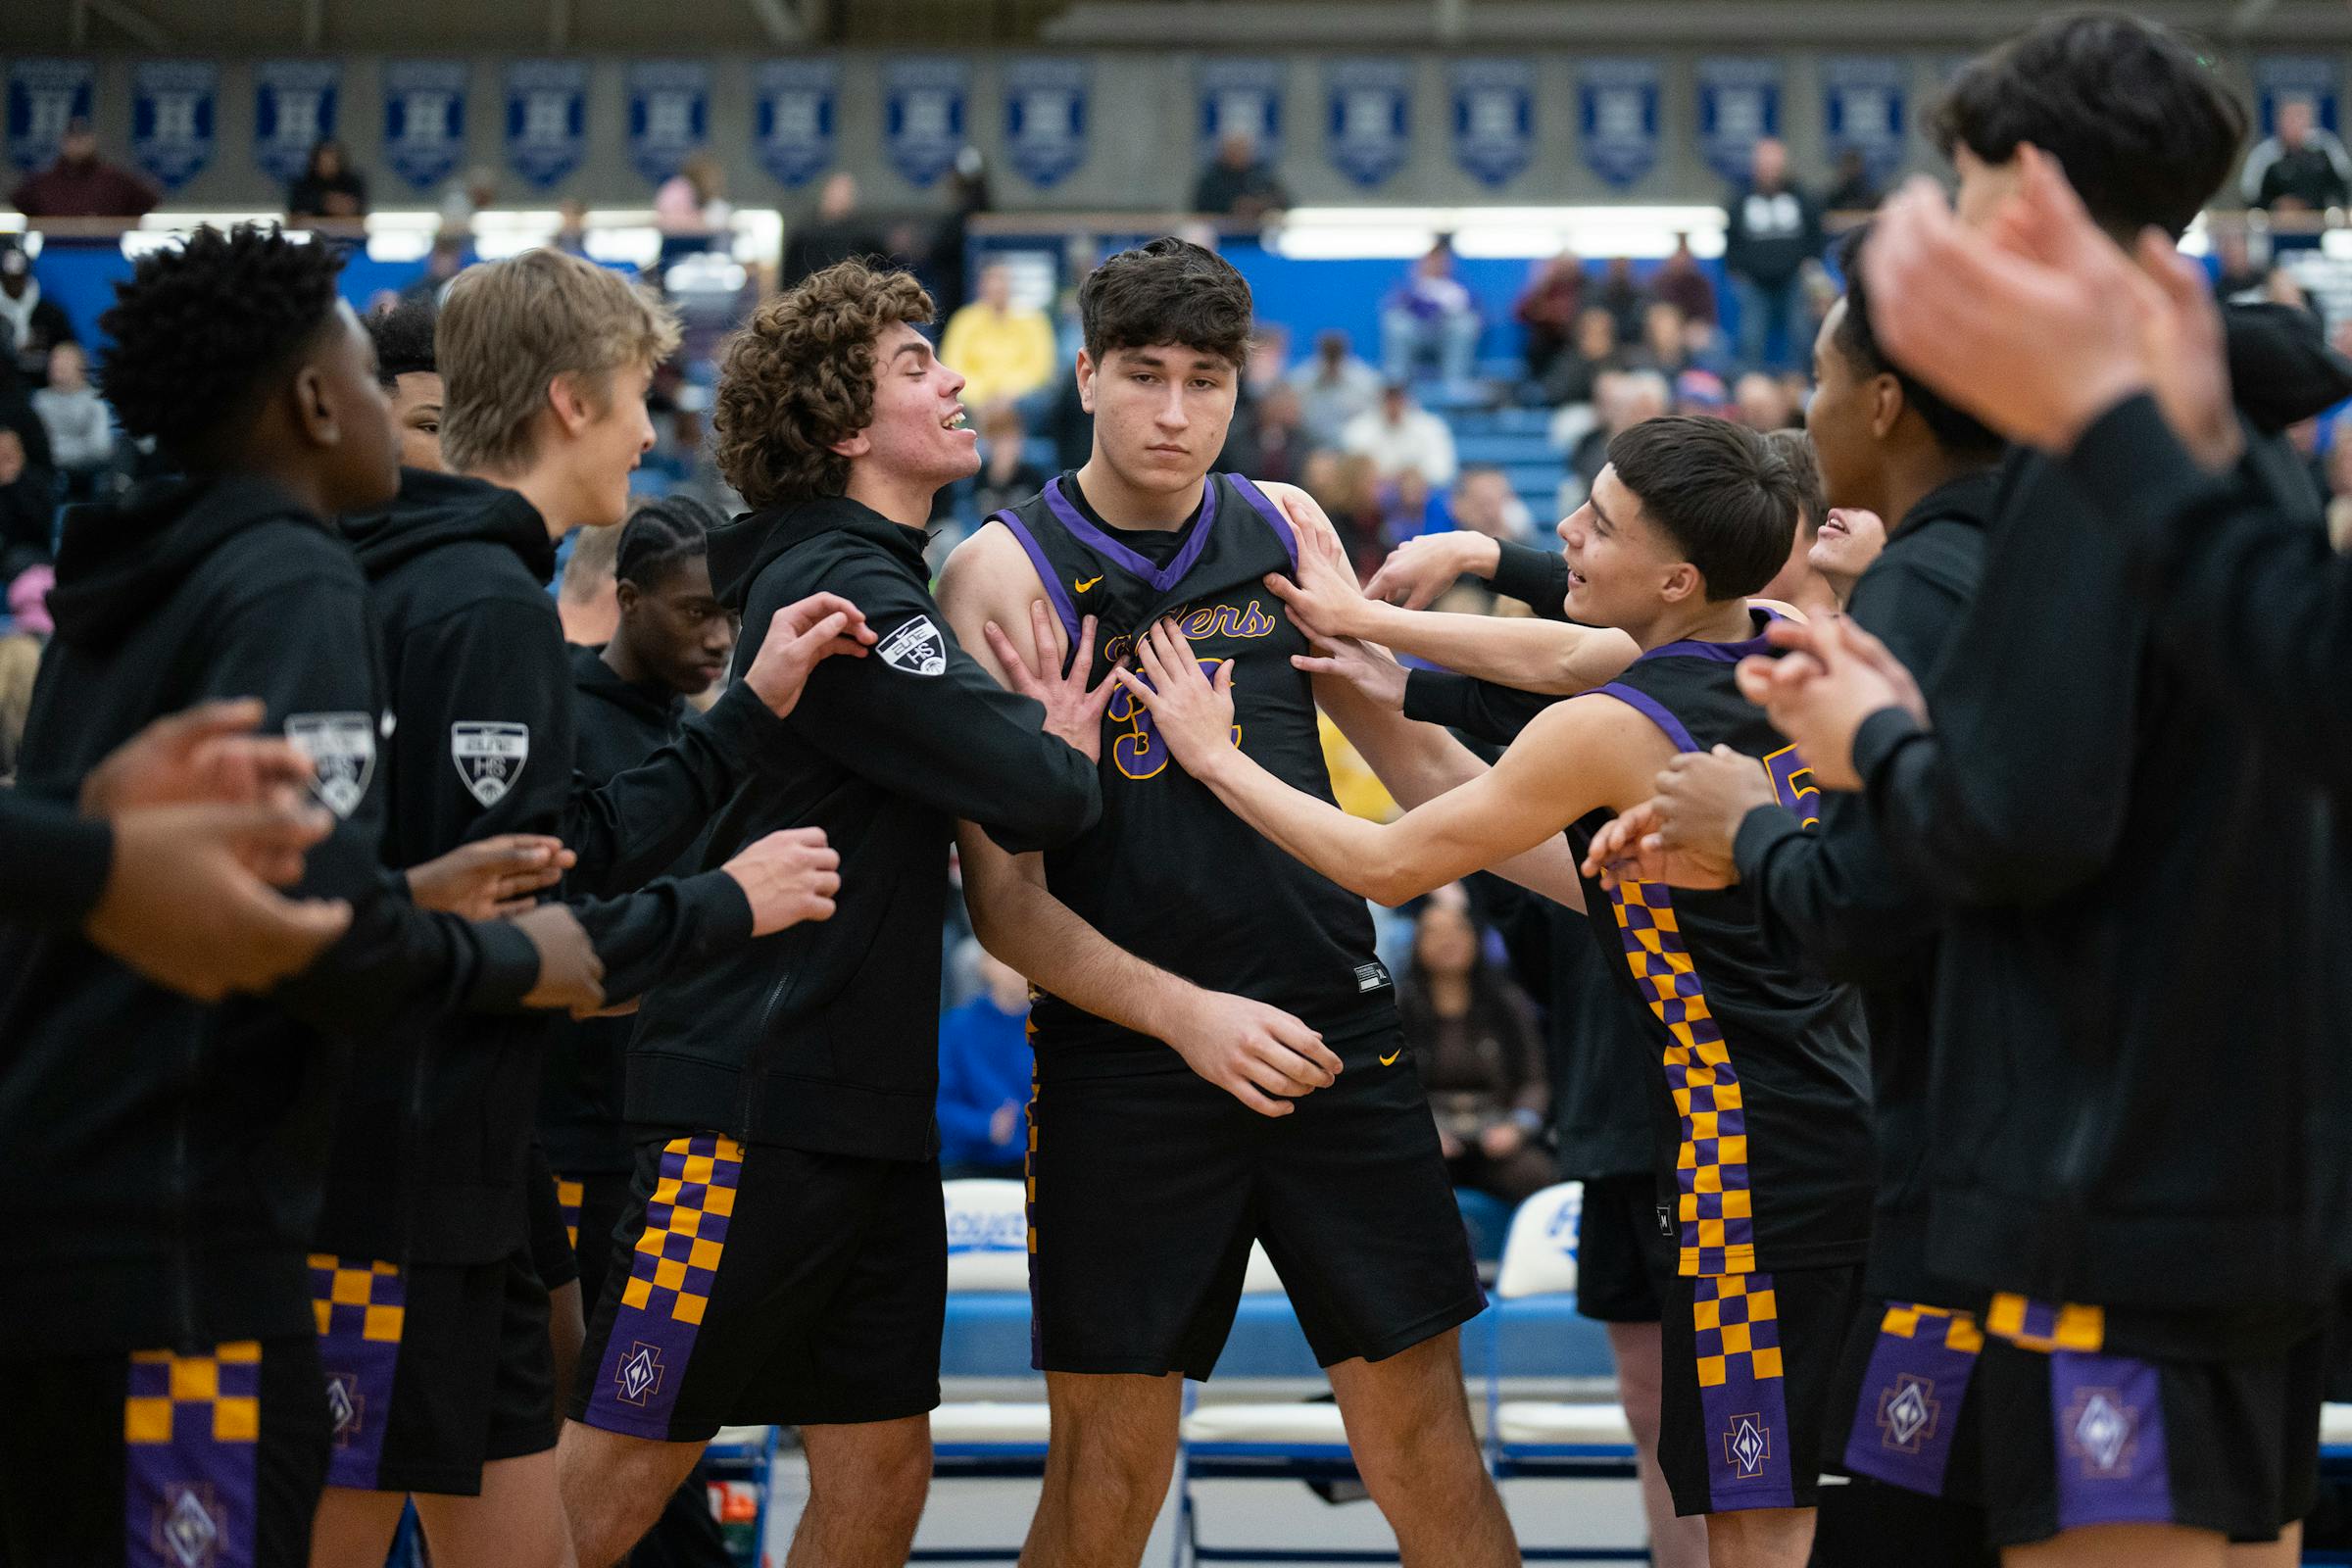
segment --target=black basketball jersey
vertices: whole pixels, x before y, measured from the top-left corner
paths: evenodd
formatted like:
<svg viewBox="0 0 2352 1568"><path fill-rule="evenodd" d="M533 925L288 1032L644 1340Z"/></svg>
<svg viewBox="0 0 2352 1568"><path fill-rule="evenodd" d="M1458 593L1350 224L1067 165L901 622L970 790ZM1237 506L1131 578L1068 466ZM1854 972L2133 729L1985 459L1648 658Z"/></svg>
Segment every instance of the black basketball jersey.
<svg viewBox="0 0 2352 1568"><path fill-rule="evenodd" d="M1336 1042L1395 1025L1394 987L1377 957L1366 903L1300 862L1250 827L1176 762L1156 734L1149 710L1118 691L1107 709L1101 760L1104 811L1097 827L1045 857L1049 887L1055 897L1121 949L1206 988L1245 996L1290 1011ZM1065 471L1026 504L994 514L1025 550L1074 648L1084 614L1099 617L1090 685L1160 618L1174 615L1204 667L1232 659L1237 744L1252 759L1290 786L1333 802L1309 678L1290 663L1309 647L1262 577L1296 572L1298 540L1282 511L1243 476L1210 474L1199 509L1180 530L1123 530L1108 525L1088 506L1072 474ZM1054 1072L1132 1071L1176 1060L1165 1047L1042 993L1031 1015L1041 1069Z"/></svg>
<svg viewBox="0 0 2352 1568"><path fill-rule="evenodd" d="M1662 1213L1671 1214L1683 1276L1721 1276L1857 1261L1870 1229L1873 1166L1866 1049L1858 1002L1848 991L1775 963L1758 928L1750 890L1674 891L1661 883L1632 882L1607 892L1586 878L1589 921L1615 976L1638 1000L1658 1053L1652 1095L1656 1168L1674 1170L1675 1186L1661 1191ZM1761 633L1772 612L1757 610L1754 639L1738 644L1680 641L1644 653L1621 677L1580 700L1624 701L1656 723L1682 752L1702 752L1723 743L1765 762L1783 804L1811 819L1818 799L1801 759L1738 689L1733 671L1741 657L1772 652ZM1611 813L1602 809L1580 819L1569 832L1580 858Z"/></svg>

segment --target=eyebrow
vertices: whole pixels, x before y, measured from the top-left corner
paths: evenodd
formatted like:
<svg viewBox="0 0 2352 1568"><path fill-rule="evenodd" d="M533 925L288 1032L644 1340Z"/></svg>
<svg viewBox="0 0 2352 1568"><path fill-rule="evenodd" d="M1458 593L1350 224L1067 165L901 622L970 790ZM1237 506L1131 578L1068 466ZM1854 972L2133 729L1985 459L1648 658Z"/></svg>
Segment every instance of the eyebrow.
<svg viewBox="0 0 2352 1568"><path fill-rule="evenodd" d="M1615 529L1617 525L1598 502L1596 495L1589 493L1587 499L1596 517L1608 528Z"/></svg>
<svg viewBox="0 0 2352 1568"><path fill-rule="evenodd" d="M1154 369L1164 368L1171 364L1171 357L1153 349L1131 349L1126 351L1134 363ZM1193 371L1230 371L1233 368L1221 358L1205 355L1196 355L1187 368Z"/></svg>
<svg viewBox="0 0 2352 1568"><path fill-rule="evenodd" d="M919 338L904 344L892 356L893 362L909 354L926 355L930 354L930 346L928 342Z"/></svg>

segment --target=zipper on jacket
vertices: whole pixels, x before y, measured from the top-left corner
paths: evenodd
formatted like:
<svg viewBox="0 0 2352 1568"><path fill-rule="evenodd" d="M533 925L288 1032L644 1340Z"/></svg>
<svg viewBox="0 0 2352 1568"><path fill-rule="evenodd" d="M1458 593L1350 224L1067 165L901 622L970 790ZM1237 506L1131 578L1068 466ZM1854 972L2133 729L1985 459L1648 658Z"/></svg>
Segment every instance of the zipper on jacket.
<svg viewBox="0 0 2352 1568"><path fill-rule="evenodd" d="M753 1056L745 1061L740 1071L736 1126L731 1130L740 1142L750 1143L752 1135L752 1123L759 1070L757 1064L758 1056L767 1040L769 1028L792 977L789 971L779 975L770 987L754 1036Z"/></svg>

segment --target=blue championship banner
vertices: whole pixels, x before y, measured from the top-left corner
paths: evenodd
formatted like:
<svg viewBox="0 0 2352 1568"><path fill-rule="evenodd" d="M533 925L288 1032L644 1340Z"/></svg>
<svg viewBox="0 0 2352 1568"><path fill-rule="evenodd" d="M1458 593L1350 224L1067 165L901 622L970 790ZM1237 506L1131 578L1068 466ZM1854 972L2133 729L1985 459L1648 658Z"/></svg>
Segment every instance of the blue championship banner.
<svg viewBox="0 0 2352 1568"><path fill-rule="evenodd" d="M456 168L466 148L466 105L468 83L468 66L461 60L390 60L382 66L385 162L414 187L426 189L448 176Z"/></svg>
<svg viewBox="0 0 2352 1568"><path fill-rule="evenodd" d="M331 60L262 60L254 65L255 106L255 163L278 180L291 181L305 172L314 144L336 136L342 65Z"/></svg>
<svg viewBox="0 0 2352 1568"><path fill-rule="evenodd" d="M167 190L176 190L209 165L216 145L219 70L214 62L191 60L144 60L133 63L131 81L132 97L131 152L135 164Z"/></svg>
<svg viewBox="0 0 2352 1568"><path fill-rule="evenodd" d="M1488 185L1502 185L1522 172L1532 161L1535 139L1535 67L1531 61L1511 59L1467 59L1454 61L1450 69L1453 144L1456 162L1464 171Z"/></svg>
<svg viewBox="0 0 2352 1568"><path fill-rule="evenodd" d="M2259 117L2258 140L2276 133L2278 107L2285 102L2302 101L2312 104L2316 124L2331 132L2338 132L2338 94L2342 76L2338 60L2321 56L2267 56L2256 59L2253 71Z"/></svg>
<svg viewBox="0 0 2352 1568"><path fill-rule="evenodd" d="M1088 65L1080 59L1025 57L1006 62L1003 86L1005 142L1010 166L1032 184L1044 189L1053 186L1084 164L1087 155L1090 113L1090 74Z"/></svg>
<svg viewBox="0 0 2352 1568"><path fill-rule="evenodd" d="M1826 139L1833 153L1859 150L1874 180L1884 182L1904 160L1907 129L1905 109L1911 62L1900 56L1837 56L1820 62Z"/></svg>
<svg viewBox="0 0 2352 1568"><path fill-rule="evenodd" d="M29 58L11 61L8 77L6 119L10 160L21 170L38 170L54 163L67 126L73 120L90 121L94 112L94 71L89 61Z"/></svg>
<svg viewBox="0 0 2352 1568"><path fill-rule="evenodd" d="M1651 171L1658 159L1660 136L1660 74L1654 60L1630 58L1591 58L1578 63L1579 126L1584 160L1596 175L1613 186L1630 186Z"/></svg>
<svg viewBox="0 0 2352 1568"><path fill-rule="evenodd" d="M658 184L674 175L684 159L707 142L711 73L708 63L685 61L642 61L630 63L625 74L628 110L628 150L632 167L645 178Z"/></svg>
<svg viewBox="0 0 2352 1568"><path fill-rule="evenodd" d="M1748 176L1753 147L1758 140L1781 134L1781 83L1779 63L1765 58L1709 57L1695 62L1699 147L1706 162L1724 179L1736 182Z"/></svg>
<svg viewBox="0 0 2352 1568"><path fill-rule="evenodd" d="M951 167L966 140L968 77L967 62L956 57L939 56L886 60L882 73L885 152L892 165L909 184L926 188Z"/></svg>
<svg viewBox="0 0 2352 1568"><path fill-rule="evenodd" d="M544 189L558 184L577 169L584 156L587 122L588 71L584 62L559 59L524 59L508 64L505 86L505 136L509 166L528 183Z"/></svg>
<svg viewBox="0 0 2352 1568"><path fill-rule="evenodd" d="M1271 162L1279 158L1284 130L1283 100L1286 63L1268 59L1212 59L1201 62L1199 74L1200 156L1204 162L1214 158L1219 143L1231 134L1250 136L1261 159Z"/></svg>
<svg viewBox="0 0 2352 1568"><path fill-rule="evenodd" d="M1327 152L1334 165L1360 186L1377 186L1404 164L1409 151L1412 67L1408 60L1385 59L1336 59L1325 64Z"/></svg>
<svg viewBox="0 0 2352 1568"><path fill-rule="evenodd" d="M840 69L837 61L829 59L766 60L755 72L756 122L755 154L761 168L780 183L792 187L806 183L832 164L836 147Z"/></svg>

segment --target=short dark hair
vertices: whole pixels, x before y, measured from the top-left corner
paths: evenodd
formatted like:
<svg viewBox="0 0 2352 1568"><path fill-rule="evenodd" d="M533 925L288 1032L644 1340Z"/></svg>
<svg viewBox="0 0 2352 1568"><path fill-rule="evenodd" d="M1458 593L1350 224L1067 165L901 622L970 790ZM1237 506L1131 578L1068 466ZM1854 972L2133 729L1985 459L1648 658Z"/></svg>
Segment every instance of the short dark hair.
<svg viewBox="0 0 2352 1568"><path fill-rule="evenodd" d="M1973 60L1954 78L1934 114L1933 137L1947 156L1962 143L1987 163L2006 163L2021 143L2030 142L2056 159L2094 219L2112 233L2132 234L2151 224L2178 238L2228 175L2248 126L2244 107L2195 47L2168 27L2115 11L2092 11L2055 18Z"/></svg>
<svg viewBox="0 0 2352 1568"><path fill-rule="evenodd" d="M389 390L401 373L439 373L435 345L436 309L429 299L416 297L373 311L364 319L375 348L379 382Z"/></svg>
<svg viewBox="0 0 2352 1568"><path fill-rule="evenodd" d="M1618 478L1640 501L1642 509L1703 576L1709 601L1728 601L1757 592L1785 566L1794 542L1799 489L1786 460L1759 434L1733 421L1704 416L1669 416L1642 421L1616 435L1607 446L1607 459Z"/></svg>
<svg viewBox="0 0 2352 1568"><path fill-rule="evenodd" d="M1939 445L1952 453L1988 456L2004 447L2003 438L1916 379L1886 357L1877 340L1870 321L1869 297L1861 259L1872 228L1866 224L1853 229L1840 241L1838 260L1845 284L1845 311L1831 340L1858 376L1867 377L1883 373L1894 376L1907 407L1919 416Z"/></svg>
<svg viewBox="0 0 2352 1568"><path fill-rule="evenodd" d="M1103 261L1080 285L1078 301L1086 352L1098 366L1112 351L1174 343L1224 359L1238 369L1246 362L1252 333L1253 308L1249 284L1231 265L1205 247L1165 235Z"/></svg>
<svg viewBox="0 0 2352 1568"><path fill-rule="evenodd" d="M724 525L725 519L710 505L694 497L680 494L643 500L634 507L620 533L614 566L615 579L628 581L642 589L653 588L681 564L707 555L709 532Z"/></svg>
<svg viewBox="0 0 2352 1568"><path fill-rule="evenodd" d="M290 239L278 226L242 223L226 231L201 224L179 246L149 253L116 288L116 302L99 319L100 330L113 341L96 379L126 434L151 439L172 458L198 457L240 422L251 419L270 389L282 382L336 312L342 257L335 247Z"/></svg>
<svg viewBox="0 0 2352 1568"><path fill-rule="evenodd" d="M1809 534L1818 531L1825 517L1827 507L1826 489L1810 435L1801 428L1784 427L1764 433L1764 440L1788 466L1795 487L1799 529Z"/></svg>

